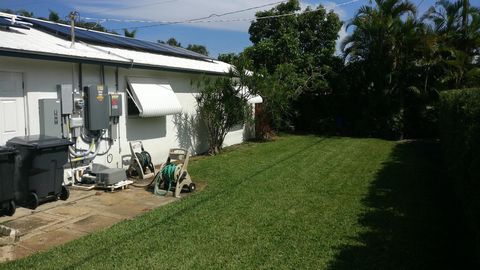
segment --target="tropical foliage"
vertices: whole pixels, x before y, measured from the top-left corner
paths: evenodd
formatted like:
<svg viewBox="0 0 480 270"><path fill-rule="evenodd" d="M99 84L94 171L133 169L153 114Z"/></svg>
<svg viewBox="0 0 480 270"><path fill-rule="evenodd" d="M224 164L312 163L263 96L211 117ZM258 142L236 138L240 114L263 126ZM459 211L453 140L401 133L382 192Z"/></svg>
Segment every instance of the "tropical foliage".
<svg viewBox="0 0 480 270"><path fill-rule="evenodd" d="M229 131L236 126L245 124L249 119L251 115L251 106L247 102L248 94L244 91L245 85L243 79L244 75L235 70L231 70L229 76L221 77L212 77L204 76L198 81L196 86L199 93L197 97L197 105L198 116L200 120L204 125L206 129L209 148L207 153L214 155L220 153L226 136Z"/></svg>
<svg viewBox="0 0 480 270"><path fill-rule="evenodd" d="M302 14L299 0L291 0L266 11L256 13L257 20L252 23L249 29L250 39L253 44L241 54L251 60L251 67L258 78L253 91L262 95L264 100L263 106L269 122L274 129L290 128L294 123L297 113L294 103L297 99L303 96L315 95L329 90L329 82L326 78L331 71L331 64L335 50L335 44L341 25L339 18L333 11L328 12L321 5L316 8L308 7ZM227 60L236 58L229 54L221 56ZM267 16L277 16L270 19L260 19Z"/></svg>
<svg viewBox="0 0 480 270"><path fill-rule="evenodd" d="M480 254L480 202L479 198L480 192L480 184L478 175L480 174L480 159L478 154L480 150L480 88L462 90L446 91L441 93L440 102L440 134L445 163L450 182L449 183L460 204L459 208L466 220L468 233L474 244L475 254Z"/></svg>
<svg viewBox="0 0 480 270"><path fill-rule="evenodd" d="M355 111L360 112L360 117L352 122L360 122L364 133L368 132L373 135L400 137L408 136L413 137L424 136L431 129L432 123L436 119L435 115L438 93L446 89L480 85L478 62L480 43L480 16L479 9L469 5L469 1L460 0L455 2L444 0L439 1L422 16L418 17L415 5L407 0L376 0L374 6L364 6L359 9L355 17L346 25L354 30L343 42L342 47L346 64L344 74L354 82L349 85L350 93L356 92L351 98L360 97L363 105L357 106Z"/></svg>
<svg viewBox="0 0 480 270"><path fill-rule="evenodd" d="M239 55L225 54L218 56L222 60L233 64L240 56L251 59L251 70L260 77L253 88L264 97L264 108L273 129L281 129L294 125L296 129L311 132L332 132L353 135L395 138L414 137L438 137L438 98L441 91L453 88L480 86L480 11L467 0L448 1L440 0L424 14L419 15L415 4L407 0L375 0L359 9L353 19L344 23L350 33L341 43L342 57L335 57L335 43L342 24L335 13L326 11L322 6L301 10L299 1L291 0L270 10L257 13L257 20L252 23L249 30L252 45ZM275 16L268 19L261 19L267 16Z"/></svg>

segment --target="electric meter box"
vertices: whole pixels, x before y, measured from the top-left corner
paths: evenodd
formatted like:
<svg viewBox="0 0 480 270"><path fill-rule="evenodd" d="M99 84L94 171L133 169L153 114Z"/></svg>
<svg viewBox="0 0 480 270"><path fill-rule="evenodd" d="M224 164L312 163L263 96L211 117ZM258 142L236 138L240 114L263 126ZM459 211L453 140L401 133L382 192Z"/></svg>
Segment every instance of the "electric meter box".
<svg viewBox="0 0 480 270"><path fill-rule="evenodd" d="M123 106L122 100L122 96L119 94L109 94L109 116L112 117L118 117L122 115L122 104Z"/></svg>
<svg viewBox="0 0 480 270"><path fill-rule="evenodd" d="M85 102L85 125L87 129L93 131L107 129L109 128L109 109L110 105L109 100L106 89L103 85L99 85L95 86L88 86L84 88Z"/></svg>
<svg viewBox="0 0 480 270"><path fill-rule="evenodd" d="M68 115L72 114L73 110L73 88L71 84L60 84L62 85L57 85L58 95L61 101L61 105L62 115Z"/></svg>
<svg viewBox="0 0 480 270"><path fill-rule="evenodd" d="M40 134L42 135L51 136L55 137L60 138L62 137L62 133L61 110L61 104L60 100L56 99L39 99L39 108Z"/></svg>

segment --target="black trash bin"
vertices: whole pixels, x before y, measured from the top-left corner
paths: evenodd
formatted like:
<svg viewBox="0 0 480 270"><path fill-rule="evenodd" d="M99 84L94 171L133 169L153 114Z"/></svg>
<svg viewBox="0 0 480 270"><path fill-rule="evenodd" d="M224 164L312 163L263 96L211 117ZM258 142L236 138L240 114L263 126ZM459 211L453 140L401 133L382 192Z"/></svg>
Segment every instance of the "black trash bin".
<svg viewBox="0 0 480 270"><path fill-rule="evenodd" d="M4 215L3 214L11 216L15 213L16 208L15 201L14 177L15 161L15 157L16 151L12 148L4 147L0 147L0 215Z"/></svg>
<svg viewBox="0 0 480 270"><path fill-rule="evenodd" d="M53 198L55 199L59 198L65 201L69 196L69 192L67 188L63 186L64 166L68 160L68 147L73 144L68 140L54 137L39 135L32 135L34 136L16 137L7 142L7 146L15 148L18 152L19 157L17 161L15 175L15 197L16 201L32 209L36 208L40 202Z"/></svg>

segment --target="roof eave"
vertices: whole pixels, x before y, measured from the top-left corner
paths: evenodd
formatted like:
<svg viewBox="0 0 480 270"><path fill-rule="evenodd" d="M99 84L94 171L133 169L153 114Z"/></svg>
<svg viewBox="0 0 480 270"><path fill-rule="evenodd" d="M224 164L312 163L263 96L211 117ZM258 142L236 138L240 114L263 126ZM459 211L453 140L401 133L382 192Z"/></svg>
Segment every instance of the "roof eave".
<svg viewBox="0 0 480 270"><path fill-rule="evenodd" d="M104 59L91 58L76 56L62 55L50 53L45 53L36 51L18 50L6 48L0 48L0 56L16 57L40 60L67 62L73 63L96 64L119 67L130 69L135 68L141 69L156 70L172 72L178 72L195 74L218 75L225 75L228 73L217 71L199 70L176 67L167 66L159 65L153 65L137 63L133 62L119 61Z"/></svg>

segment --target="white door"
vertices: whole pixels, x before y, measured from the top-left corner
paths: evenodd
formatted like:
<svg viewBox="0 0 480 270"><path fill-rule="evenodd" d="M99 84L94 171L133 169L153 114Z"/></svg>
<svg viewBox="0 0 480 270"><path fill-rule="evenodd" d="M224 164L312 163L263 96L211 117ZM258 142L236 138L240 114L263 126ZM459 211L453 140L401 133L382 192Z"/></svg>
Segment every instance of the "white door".
<svg viewBox="0 0 480 270"><path fill-rule="evenodd" d="M25 120L23 81L22 73L10 72L4 72L0 71L0 145L4 145L8 140L14 137L26 135Z"/></svg>

